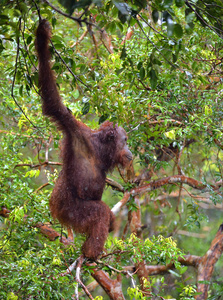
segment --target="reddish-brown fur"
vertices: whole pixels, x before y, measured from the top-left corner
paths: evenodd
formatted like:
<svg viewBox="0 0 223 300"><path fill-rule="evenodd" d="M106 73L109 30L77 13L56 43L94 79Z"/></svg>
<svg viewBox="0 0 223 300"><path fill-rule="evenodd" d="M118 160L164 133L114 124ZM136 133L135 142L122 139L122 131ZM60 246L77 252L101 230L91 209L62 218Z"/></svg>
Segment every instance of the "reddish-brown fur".
<svg viewBox="0 0 223 300"><path fill-rule="evenodd" d="M51 69L50 60L49 42L51 35L51 30L49 24L46 20L42 20L38 27L36 35L36 46L39 62L39 84L43 105L43 113L50 118L56 123L58 127L64 134L63 148L62 153L63 167L52 193L50 201L50 209L53 217L58 219L60 223L68 227L72 227L75 232L82 233L87 237L82 249L84 255L89 258L96 259L102 251L109 231L113 230L114 224L114 215L106 204L101 201L102 195L105 185L106 173L114 168L118 163L125 167L131 162L132 155L128 148L126 143L127 137L124 129L108 121L102 124L98 130L92 130L74 117L62 102L56 86L54 75Z"/></svg>

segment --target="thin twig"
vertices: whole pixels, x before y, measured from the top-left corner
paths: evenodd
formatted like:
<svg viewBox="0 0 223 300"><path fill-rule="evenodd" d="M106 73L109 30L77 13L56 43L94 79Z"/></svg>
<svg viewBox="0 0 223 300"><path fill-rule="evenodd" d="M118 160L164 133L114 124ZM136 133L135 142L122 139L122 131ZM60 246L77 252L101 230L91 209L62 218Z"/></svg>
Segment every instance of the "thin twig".
<svg viewBox="0 0 223 300"><path fill-rule="evenodd" d="M16 75L17 74L18 62L20 48L20 44L19 35L17 38L17 50L15 64L15 70L13 78L11 91L11 95L15 103L18 107L27 120L28 120L33 127L41 132L39 128L35 125L33 123L26 114L22 108L17 101L14 95L14 90ZM21 22L22 18L20 16L19 21L19 31L21 31Z"/></svg>
<svg viewBox="0 0 223 300"><path fill-rule="evenodd" d="M138 19L136 19L137 23L141 29L141 30L146 37L148 41L152 44L155 49L156 47L156 49L161 55L165 60L165 61L171 65L174 69L176 69L176 65L175 65L166 58L158 48L154 42L152 42L152 41L148 36L144 30L141 24Z"/></svg>
<svg viewBox="0 0 223 300"><path fill-rule="evenodd" d="M71 20L78 22L81 26L81 23L85 23L87 25L95 26L98 30L102 31L102 29L100 28L95 24L91 22L87 21L87 19L86 18L82 19L81 18L84 15L82 14L79 18L73 17L70 15L63 12L56 7L47 0L44 0L45 4L46 3L54 10L58 13L70 19L73 19Z"/></svg>
<svg viewBox="0 0 223 300"><path fill-rule="evenodd" d="M50 41L52 46L55 52L60 59L66 67L67 69L72 75L75 79L81 83L86 87L89 89L90 89L90 86L86 85L79 77L78 79L78 76L73 73L73 72L64 60L60 54L56 49L51 39ZM80 86L78 87L82 90Z"/></svg>
<svg viewBox="0 0 223 300"><path fill-rule="evenodd" d="M197 15L198 19L202 20L202 21L207 27L213 31L220 37L222 37L222 34L218 33L218 31L219 29L221 33L222 31L220 29L215 27L216 26L209 25L201 15L202 14L199 14L197 10L192 7L193 6L197 7L197 6L187 0L185 2L188 7Z"/></svg>
<svg viewBox="0 0 223 300"><path fill-rule="evenodd" d="M128 271L126 272L127 274L131 279L132 287L135 288L136 288L136 283L132 275L134 275L130 272Z"/></svg>
<svg viewBox="0 0 223 300"><path fill-rule="evenodd" d="M40 9L36 3L35 0L32 0L32 1L34 4L37 10L37 11L39 18L39 22L42 18L41 19Z"/></svg>
<svg viewBox="0 0 223 300"><path fill-rule="evenodd" d="M14 168L20 167L24 167L26 166L32 168L37 168L42 166L53 165L57 165L61 166L63 164L59 162L53 162L45 161L45 162L33 165L34 164L30 164L26 163L14 165L16 166Z"/></svg>
<svg viewBox="0 0 223 300"><path fill-rule="evenodd" d="M34 193L38 193L40 190L49 185L51 184L47 182L47 183L44 184L37 188L34 192Z"/></svg>
<svg viewBox="0 0 223 300"><path fill-rule="evenodd" d="M82 255L78 258L77 262L76 271L76 280L81 286L85 292L88 297L92 300L94 300L93 296L90 293L87 288L83 283L80 278L80 275L81 267L85 259L83 255ZM76 297L76 300L78 300L78 294Z"/></svg>

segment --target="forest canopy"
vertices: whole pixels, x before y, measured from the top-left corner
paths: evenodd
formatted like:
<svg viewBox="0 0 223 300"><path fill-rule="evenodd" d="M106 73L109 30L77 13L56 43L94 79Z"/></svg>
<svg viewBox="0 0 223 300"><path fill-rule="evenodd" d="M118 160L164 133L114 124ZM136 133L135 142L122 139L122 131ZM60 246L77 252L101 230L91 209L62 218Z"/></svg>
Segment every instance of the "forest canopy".
<svg viewBox="0 0 223 300"><path fill-rule="evenodd" d="M223 79L222 75L223 53L223 4L221 0L167 0L137 1L46 0L42 1L32 0L14 1L2 0L0 4L0 146L0 299L199 299L223 299L223 279L221 254L223 250L222 204L223 116ZM100 258L94 262L86 260L80 268L66 274L66 270L81 254L81 247L85 237L66 230L49 213L49 198L61 168L62 162L59 156L63 136L47 117L43 117L38 86L38 62L35 47L35 32L39 22L44 17L52 26L51 53L58 88L64 103L75 117L94 129L107 120L124 127L128 135L128 144L134 157L133 163L126 171L119 167L107 177L103 200L112 210L116 216L116 230L109 235Z"/></svg>

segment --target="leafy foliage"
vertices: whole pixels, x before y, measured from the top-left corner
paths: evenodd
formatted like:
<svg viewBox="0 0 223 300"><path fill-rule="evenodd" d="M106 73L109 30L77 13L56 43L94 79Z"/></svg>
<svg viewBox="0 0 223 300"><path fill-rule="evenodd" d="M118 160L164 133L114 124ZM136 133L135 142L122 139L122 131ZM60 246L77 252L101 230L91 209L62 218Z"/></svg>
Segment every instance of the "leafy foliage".
<svg viewBox="0 0 223 300"><path fill-rule="evenodd" d="M43 223L51 226L66 239L67 234L50 216L48 208L49 196L61 166L58 158L60 134L50 122L42 117L38 90L37 61L34 44L34 34L40 16L46 18L51 22L53 30L52 43L53 65L61 95L65 104L76 116L93 128L108 119L124 127L129 134L129 144L135 157L133 176L129 170L119 180L116 173L113 178L128 192L142 188L153 182L176 174L194 178L206 186L203 191L178 183L164 186L137 196L132 196L117 218L118 227L115 238L111 235L106 244L106 252L98 264L98 268L111 274L123 274L123 293L127 298L144 299L143 283L136 281L137 273L125 273L125 268L143 262L150 266L175 265L165 276L151 276L145 284L145 291L149 285L153 294L166 298L193 299L196 295L195 276L191 269L181 265L178 260L186 253L203 256L209 247L221 221L222 187L215 189L222 181L222 146L223 142L222 129L223 114L222 99L223 84L222 79L222 22L223 8L222 1L184 1L180 0L148 1L60 1L62 9L57 1L45 2L27 0L22 2L2 0L0 6L1 10L0 21L0 86L0 136L1 140L0 157L0 206L9 210L6 218L0 215L0 250L1 260L0 299L71 299L77 286L73 275L59 276L80 255L83 236L76 236L74 245L65 248L57 237L53 242L42 234L37 225ZM209 299L216 299L222 295L221 272L223 263L219 261L212 279ZM111 207L123 197L122 189L117 190L105 189L104 199ZM86 286L94 268L84 265L81 275ZM141 219L138 226L135 220L140 214ZM102 293L96 290L95 297ZM63 7L68 11L64 14Z"/></svg>

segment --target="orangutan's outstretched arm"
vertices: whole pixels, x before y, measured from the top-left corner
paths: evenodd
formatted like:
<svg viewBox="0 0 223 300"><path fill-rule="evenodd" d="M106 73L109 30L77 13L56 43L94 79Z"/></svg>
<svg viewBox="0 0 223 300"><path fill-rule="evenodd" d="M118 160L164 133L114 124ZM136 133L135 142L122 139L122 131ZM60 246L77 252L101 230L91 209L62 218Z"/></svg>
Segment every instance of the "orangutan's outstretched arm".
<svg viewBox="0 0 223 300"><path fill-rule="evenodd" d="M53 71L51 70L51 66L50 62L51 56L49 48L49 44L51 35L51 29L49 24L47 20L42 20L39 25L36 32L36 48L38 56L39 62L39 83L40 93L42 98L43 104L43 113L47 116L51 117L52 119L57 125L59 129L66 133L74 132L80 124L62 102L57 88L55 79Z"/></svg>

